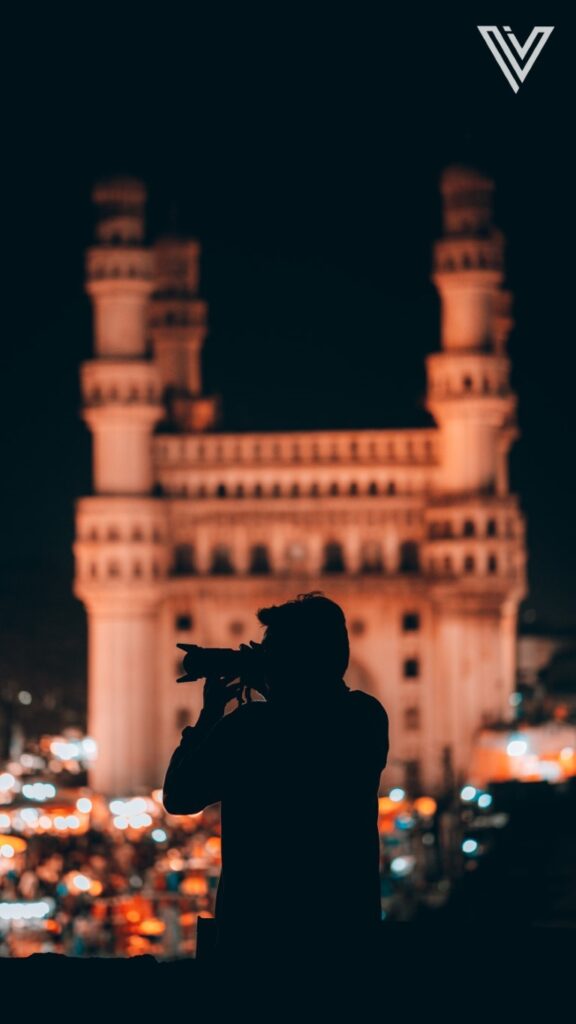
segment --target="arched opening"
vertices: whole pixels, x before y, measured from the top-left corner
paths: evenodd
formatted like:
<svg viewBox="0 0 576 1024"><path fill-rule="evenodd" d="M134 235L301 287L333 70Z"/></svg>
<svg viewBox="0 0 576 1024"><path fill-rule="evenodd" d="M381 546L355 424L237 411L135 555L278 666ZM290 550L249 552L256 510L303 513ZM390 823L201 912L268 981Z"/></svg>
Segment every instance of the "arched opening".
<svg viewBox="0 0 576 1024"><path fill-rule="evenodd" d="M270 564L267 546L263 544L256 544L251 547L250 553L249 572L255 575L263 575L270 573Z"/></svg>
<svg viewBox="0 0 576 1024"><path fill-rule="evenodd" d="M227 575L232 574L234 570L230 548L225 545L217 545L212 552L211 573L217 575Z"/></svg>
<svg viewBox="0 0 576 1024"><path fill-rule="evenodd" d="M384 568L384 564L381 544L376 541L369 541L362 546L360 566L363 573L381 573Z"/></svg>
<svg viewBox="0 0 576 1024"><path fill-rule="evenodd" d="M194 553L193 546L189 543L183 543L176 546L174 550L172 574L177 575L188 575L194 573Z"/></svg>
<svg viewBox="0 0 576 1024"><path fill-rule="evenodd" d="M323 572L328 573L340 573L345 571L345 565L342 545L334 540L325 544L324 549L324 553Z"/></svg>
<svg viewBox="0 0 576 1024"><path fill-rule="evenodd" d="M413 541L404 541L400 547L399 571L405 573L419 572L419 549L417 543Z"/></svg>

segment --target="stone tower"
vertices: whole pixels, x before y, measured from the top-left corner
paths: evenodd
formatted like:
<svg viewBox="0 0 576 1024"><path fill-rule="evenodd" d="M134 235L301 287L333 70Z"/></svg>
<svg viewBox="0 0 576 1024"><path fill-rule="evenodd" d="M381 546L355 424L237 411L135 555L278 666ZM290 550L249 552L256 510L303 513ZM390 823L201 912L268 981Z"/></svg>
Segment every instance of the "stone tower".
<svg viewBox="0 0 576 1024"><path fill-rule="evenodd" d="M217 429L217 401L202 388L201 354L207 328L206 306L199 296L199 243L168 236L149 249L143 245L144 188L136 181L103 182L93 193L99 216L95 246L87 254L87 288L94 304L95 358L82 367L84 417L94 436L94 494L77 502L76 593L86 605L89 623L89 730L100 746L91 785L107 794L122 795L158 786L181 729L199 713L201 685L177 686L176 641L223 646L260 638L255 609L318 588L342 604L349 623L352 652L348 683L376 694L389 709L392 750L383 783L436 791L466 777L475 732L482 724L507 717L514 683L516 611L524 592L524 527L517 500L508 490L507 455L516 433L506 342L511 326L510 297L503 287L503 239L492 223L492 182L474 170L455 166L443 174L444 231L435 248L434 280L442 305L441 350L428 357L428 407L437 425L426 429L233 433Z"/></svg>

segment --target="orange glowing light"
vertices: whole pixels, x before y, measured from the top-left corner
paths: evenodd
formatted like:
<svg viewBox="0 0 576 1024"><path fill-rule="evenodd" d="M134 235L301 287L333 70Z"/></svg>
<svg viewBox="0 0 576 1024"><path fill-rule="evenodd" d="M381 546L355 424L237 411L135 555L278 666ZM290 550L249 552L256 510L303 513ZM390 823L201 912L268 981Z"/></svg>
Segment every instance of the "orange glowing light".
<svg viewBox="0 0 576 1024"><path fill-rule="evenodd" d="M212 836L206 841L205 848L207 855L214 858L220 858L221 854L221 840L219 836Z"/></svg>
<svg viewBox="0 0 576 1024"><path fill-rule="evenodd" d="M141 914L136 910L128 910L126 913L126 920L132 923L138 923L141 919Z"/></svg>
<svg viewBox="0 0 576 1024"><path fill-rule="evenodd" d="M201 876L189 876L183 880L180 886L180 891L187 895L205 895L208 891L208 887L207 880Z"/></svg>
<svg viewBox="0 0 576 1024"><path fill-rule="evenodd" d="M418 814L424 817L431 817L436 813L437 807L436 801L430 797L423 796L415 800L414 807Z"/></svg>
<svg viewBox="0 0 576 1024"><path fill-rule="evenodd" d="M10 847L14 855L24 852L27 846L27 842L20 837L9 835L0 834L0 848L5 846Z"/></svg>
<svg viewBox="0 0 576 1024"><path fill-rule="evenodd" d="M389 797L384 796L379 798L378 804L379 815L398 814L399 803L391 800Z"/></svg>
<svg viewBox="0 0 576 1024"><path fill-rule="evenodd" d="M139 929L140 934L146 936L157 936L162 934L165 930L165 924L159 918L149 918L142 922Z"/></svg>

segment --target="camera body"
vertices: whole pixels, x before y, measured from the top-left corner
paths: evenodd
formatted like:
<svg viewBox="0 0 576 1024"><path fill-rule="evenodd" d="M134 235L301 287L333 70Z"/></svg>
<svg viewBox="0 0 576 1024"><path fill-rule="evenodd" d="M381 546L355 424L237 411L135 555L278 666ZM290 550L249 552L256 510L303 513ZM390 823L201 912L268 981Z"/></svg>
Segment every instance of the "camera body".
<svg viewBox="0 0 576 1024"><path fill-rule="evenodd" d="M204 648L197 645L178 643L177 647L184 651L183 668L185 674L177 679L178 683L194 681L212 676L228 677L230 680L238 678L250 688L262 691L264 681L263 646L253 642L249 645L242 644L239 649L217 648Z"/></svg>

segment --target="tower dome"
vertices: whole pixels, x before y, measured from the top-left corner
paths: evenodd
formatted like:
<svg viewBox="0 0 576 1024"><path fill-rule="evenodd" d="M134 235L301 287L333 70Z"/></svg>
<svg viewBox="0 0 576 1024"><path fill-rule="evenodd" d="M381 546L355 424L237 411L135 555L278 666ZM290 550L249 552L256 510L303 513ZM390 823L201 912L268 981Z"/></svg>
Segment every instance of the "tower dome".
<svg viewBox="0 0 576 1024"><path fill-rule="evenodd" d="M491 178L477 168L465 165L455 164L446 168L441 176L440 185L443 198L443 226L446 235L486 235L492 224L492 197L494 189L494 183Z"/></svg>

